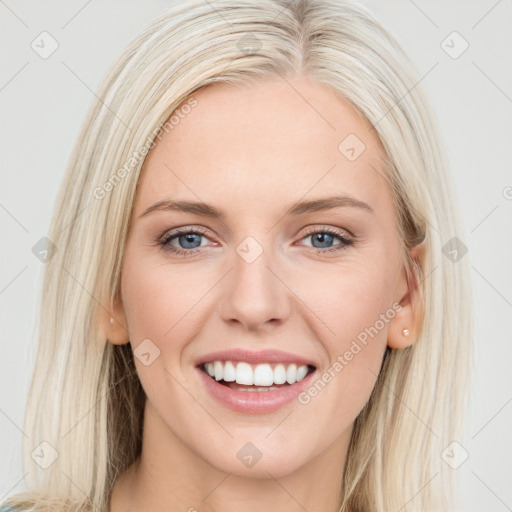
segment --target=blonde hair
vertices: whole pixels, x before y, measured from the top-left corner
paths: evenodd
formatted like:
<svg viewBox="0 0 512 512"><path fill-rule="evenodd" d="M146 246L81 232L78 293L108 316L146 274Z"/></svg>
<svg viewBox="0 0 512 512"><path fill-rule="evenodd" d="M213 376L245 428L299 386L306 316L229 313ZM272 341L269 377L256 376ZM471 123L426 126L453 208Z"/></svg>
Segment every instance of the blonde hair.
<svg viewBox="0 0 512 512"><path fill-rule="evenodd" d="M331 88L354 106L373 126L385 149L389 182L395 198L405 266L411 283L416 283L422 299L421 331L415 344L403 350L388 349L371 398L356 419L341 486L340 511L443 510L453 506L454 472L443 460L440 453L452 440L461 440L472 361L473 332L467 256L454 263L442 251L452 237L463 238L436 122L414 68L395 39L364 5L354 0L189 0L175 3L133 40L106 76L88 113L60 189L48 236L58 248L46 265L42 294L39 342L25 418L23 456L28 490L10 497L4 504L29 511L72 511L107 510L114 480L140 455L144 392L137 376L130 345L112 345L99 328L98 314L119 294L121 264L138 178L145 154L176 109L192 99L194 90L220 81L242 87L268 77L306 76ZM35 463L30 454L44 440L59 454L54 463L44 470ZM419 243L426 244L422 261L412 260L407 249Z"/></svg>

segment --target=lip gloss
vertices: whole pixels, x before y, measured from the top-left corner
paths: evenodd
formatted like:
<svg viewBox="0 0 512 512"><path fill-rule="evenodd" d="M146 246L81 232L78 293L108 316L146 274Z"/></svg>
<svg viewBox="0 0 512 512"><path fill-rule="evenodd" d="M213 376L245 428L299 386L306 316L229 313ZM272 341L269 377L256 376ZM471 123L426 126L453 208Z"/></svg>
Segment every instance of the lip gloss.
<svg viewBox="0 0 512 512"><path fill-rule="evenodd" d="M217 381L205 373L200 367L195 368L199 373L199 377L209 393L217 402L231 410L236 412L250 414L263 414L275 411L291 402L303 391L309 386L316 372L316 370L309 373L300 381L293 384L281 385L275 389L270 389L266 391L239 391ZM257 386L246 386L256 388Z"/></svg>

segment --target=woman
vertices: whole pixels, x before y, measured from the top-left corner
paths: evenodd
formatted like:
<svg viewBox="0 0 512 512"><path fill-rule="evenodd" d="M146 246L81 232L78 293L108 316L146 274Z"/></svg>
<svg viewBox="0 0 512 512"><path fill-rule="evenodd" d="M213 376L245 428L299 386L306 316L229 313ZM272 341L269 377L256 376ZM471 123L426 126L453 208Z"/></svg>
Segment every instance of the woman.
<svg viewBox="0 0 512 512"><path fill-rule="evenodd" d="M25 418L27 491L9 498L4 505L19 510L127 511L264 509L323 511L449 510L453 507L454 473L441 454L455 440L460 439L470 365L472 336L467 263L445 256L460 228L436 125L412 66L395 40L365 7L354 1L312 0L217 1L188 0L170 8L129 45L106 78L84 124L61 189L49 236L57 249L46 267L38 355Z"/></svg>

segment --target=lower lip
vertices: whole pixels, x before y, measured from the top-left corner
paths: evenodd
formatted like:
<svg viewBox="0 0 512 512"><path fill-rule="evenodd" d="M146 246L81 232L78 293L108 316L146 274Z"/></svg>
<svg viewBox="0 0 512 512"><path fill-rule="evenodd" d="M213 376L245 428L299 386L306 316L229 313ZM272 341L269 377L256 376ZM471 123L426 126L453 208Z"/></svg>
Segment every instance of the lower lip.
<svg viewBox="0 0 512 512"><path fill-rule="evenodd" d="M291 402L303 391L309 386L313 376L317 372L315 370L307 374L305 378L294 384L267 391L236 391L225 385L220 384L199 368L197 368L201 378L210 394L222 405L236 412L251 414L261 414L273 412Z"/></svg>

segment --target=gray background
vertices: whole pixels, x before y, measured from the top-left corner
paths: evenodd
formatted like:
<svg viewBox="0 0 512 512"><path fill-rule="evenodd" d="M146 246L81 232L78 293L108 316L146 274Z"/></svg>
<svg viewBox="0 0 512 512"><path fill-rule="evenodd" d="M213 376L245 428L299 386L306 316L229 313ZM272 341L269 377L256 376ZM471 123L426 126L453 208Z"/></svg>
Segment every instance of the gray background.
<svg viewBox="0 0 512 512"><path fill-rule="evenodd" d="M366 2L394 32L414 62L436 112L448 152L465 229L476 304L477 346L475 354L477 370L472 388L472 405L464 448L470 456L457 470L462 480L463 511L512 511L512 333L512 173L511 169L512 123L512 5L510 0L449 1L401 0ZM2 230L0 292L1 347L0 368L0 500L24 487L20 459L23 413L34 351L39 293L43 264L32 254L32 246L47 233L56 193L85 112L103 75L128 42L170 2L161 0L114 1L52 0L38 3L15 0L0 1L0 50L1 154L0 223ZM51 56L44 60L30 46L43 30L49 32L60 46ZM448 36L456 30L470 46L457 58L450 57L441 44L450 44L452 54L462 48L462 41Z"/></svg>

